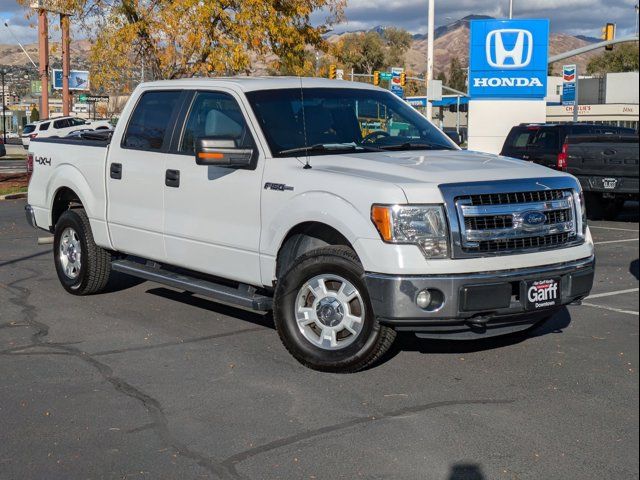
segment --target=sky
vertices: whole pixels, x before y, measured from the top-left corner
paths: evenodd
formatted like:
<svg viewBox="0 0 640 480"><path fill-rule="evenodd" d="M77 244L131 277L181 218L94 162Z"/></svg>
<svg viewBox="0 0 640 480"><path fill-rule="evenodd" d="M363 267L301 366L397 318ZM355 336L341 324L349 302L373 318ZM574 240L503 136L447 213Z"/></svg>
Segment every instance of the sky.
<svg viewBox="0 0 640 480"><path fill-rule="evenodd" d="M552 32L599 37L601 27L607 22L617 23L618 36L635 34L635 17L634 7L638 0L514 0L514 18L550 18ZM426 32L427 10L427 0L347 0L348 4L345 12L346 22L333 27L335 32L367 29L378 25L399 27L414 33L422 33ZM447 24L471 14L482 14L497 17L507 17L509 0L436 0L436 26ZM28 20L24 17L27 11L13 0L0 0L0 44L16 44L13 34L23 43L33 43L37 41L36 29L32 26L34 20ZM312 19L316 23L321 23L325 15L319 11ZM7 19L10 26L10 31L3 25ZM52 37L56 40L56 32L52 32Z"/></svg>

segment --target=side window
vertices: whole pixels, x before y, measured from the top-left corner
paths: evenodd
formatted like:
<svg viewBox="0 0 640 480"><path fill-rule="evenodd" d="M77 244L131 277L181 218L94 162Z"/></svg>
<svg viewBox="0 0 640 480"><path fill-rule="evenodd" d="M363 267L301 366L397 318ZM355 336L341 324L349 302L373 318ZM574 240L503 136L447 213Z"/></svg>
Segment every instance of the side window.
<svg viewBox="0 0 640 480"><path fill-rule="evenodd" d="M524 148L527 146L532 135L532 131L526 131L524 132L518 132L515 136L512 145L515 148Z"/></svg>
<svg viewBox="0 0 640 480"><path fill-rule="evenodd" d="M559 136L557 130L553 129L547 129L545 130L541 130L539 134L536 136L532 142L532 146L533 145L540 148L545 151L553 152L559 149Z"/></svg>
<svg viewBox="0 0 640 480"><path fill-rule="evenodd" d="M71 125L72 126L77 126L84 125L86 124L85 120L78 118L72 118L74 119L70 119Z"/></svg>
<svg viewBox="0 0 640 480"><path fill-rule="evenodd" d="M50 123L51 122L45 122L47 123L40 124L39 131L45 131L49 129Z"/></svg>
<svg viewBox="0 0 640 480"><path fill-rule="evenodd" d="M53 122L53 127L57 129L66 128L70 126L70 121L67 119L61 119L63 120L58 120Z"/></svg>
<svg viewBox="0 0 640 480"><path fill-rule="evenodd" d="M195 142L198 138L207 137L233 139L237 147L248 147L253 145L253 141L238 103L231 95L219 92L202 92L197 94L191 106L184 128L179 147L179 152L190 153L195 152Z"/></svg>
<svg viewBox="0 0 640 480"><path fill-rule="evenodd" d="M173 111L177 104L182 91L177 90L173 91L150 91L143 94L136 107L131 117L123 139L123 147L144 150L159 151L162 147L172 116Z"/></svg>

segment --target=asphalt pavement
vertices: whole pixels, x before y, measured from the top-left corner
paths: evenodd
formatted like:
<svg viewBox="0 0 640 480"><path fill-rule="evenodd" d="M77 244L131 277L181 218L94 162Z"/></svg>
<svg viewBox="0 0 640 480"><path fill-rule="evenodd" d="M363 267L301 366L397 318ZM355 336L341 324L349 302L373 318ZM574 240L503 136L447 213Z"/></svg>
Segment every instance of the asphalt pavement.
<svg viewBox="0 0 640 480"><path fill-rule="evenodd" d="M598 256L597 276L593 294L580 306L569 307L544 326L529 334L475 342L425 341L408 334L399 336L393 350L377 365L361 373L346 375L318 373L300 366L281 345L270 317L249 313L151 283L119 277L108 293L82 298L69 295L59 285L52 261L51 246L36 245L37 232L25 225L23 200L0 202L0 479L175 479L208 478L237 479L440 479L444 480L521 479L637 479L639 447L638 384L638 203L628 205L620 221L592 223Z"/></svg>

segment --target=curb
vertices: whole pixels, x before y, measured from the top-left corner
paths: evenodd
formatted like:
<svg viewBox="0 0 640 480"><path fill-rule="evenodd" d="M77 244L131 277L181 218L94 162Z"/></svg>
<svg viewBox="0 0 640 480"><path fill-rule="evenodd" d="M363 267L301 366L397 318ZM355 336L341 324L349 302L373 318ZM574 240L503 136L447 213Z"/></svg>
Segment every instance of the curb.
<svg viewBox="0 0 640 480"><path fill-rule="evenodd" d="M5 200L23 199L27 197L27 192L22 192L20 193L16 193L4 195L0 195L0 201Z"/></svg>

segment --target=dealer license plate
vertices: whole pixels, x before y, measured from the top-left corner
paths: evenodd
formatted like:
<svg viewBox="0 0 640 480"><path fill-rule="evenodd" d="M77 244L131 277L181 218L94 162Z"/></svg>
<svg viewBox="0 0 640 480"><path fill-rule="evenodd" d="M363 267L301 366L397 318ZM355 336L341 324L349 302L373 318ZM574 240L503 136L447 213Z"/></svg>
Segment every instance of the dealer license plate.
<svg viewBox="0 0 640 480"><path fill-rule="evenodd" d="M560 278L550 278L552 279L535 280L526 282L525 297L526 310L537 310L561 305Z"/></svg>

